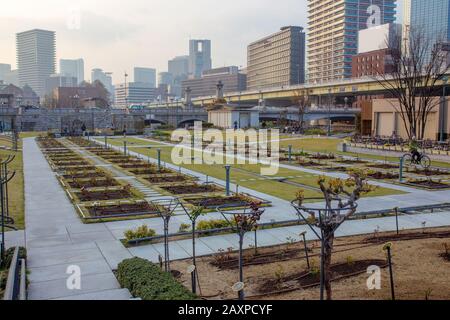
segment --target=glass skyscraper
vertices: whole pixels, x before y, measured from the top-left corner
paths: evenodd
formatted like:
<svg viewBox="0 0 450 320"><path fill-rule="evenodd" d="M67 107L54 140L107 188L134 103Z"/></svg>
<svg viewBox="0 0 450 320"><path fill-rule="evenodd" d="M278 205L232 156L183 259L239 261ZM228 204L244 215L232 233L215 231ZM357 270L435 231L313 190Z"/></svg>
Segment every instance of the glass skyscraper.
<svg viewBox="0 0 450 320"><path fill-rule="evenodd" d="M348 78L352 77L352 56L357 55L358 41L358 31L367 28L367 22L374 12L373 8L379 8L379 21L376 23L383 24L395 22L396 10L396 0L308 0L308 27L309 31L308 44L308 81L311 83L317 83Z"/></svg>
<svg viewBox="0 0 450 320"><path fill-rule="evenodd" d="M425 37L435 43L438 40L450 41L450 0L409 0L410 10L410 28L414 29L423 30L425 31Z"/></svg>

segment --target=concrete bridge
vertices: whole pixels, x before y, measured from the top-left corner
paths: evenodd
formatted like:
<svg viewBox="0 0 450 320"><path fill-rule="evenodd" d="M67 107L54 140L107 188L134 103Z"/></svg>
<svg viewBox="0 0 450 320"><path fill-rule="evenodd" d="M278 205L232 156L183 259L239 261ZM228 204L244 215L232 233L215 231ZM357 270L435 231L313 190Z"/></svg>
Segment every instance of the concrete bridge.
<svg viewBox="0 0 450 320"><path fill-rule="evenodd" d="M143 132L145 127L155 123L174 126L175 127L183 127L196 121L202 121L206 122L208 118L207 112L202 108L156 108L140 110L100 109L33 109L21 107L22 108L0 108L0 126L2 130L8 131L13 127L21 131L47 131L51 130L59 132L79 132L84 125L88 130L101 129L111 129L122 132L125 128L129 133L138 133Z"/></svg>

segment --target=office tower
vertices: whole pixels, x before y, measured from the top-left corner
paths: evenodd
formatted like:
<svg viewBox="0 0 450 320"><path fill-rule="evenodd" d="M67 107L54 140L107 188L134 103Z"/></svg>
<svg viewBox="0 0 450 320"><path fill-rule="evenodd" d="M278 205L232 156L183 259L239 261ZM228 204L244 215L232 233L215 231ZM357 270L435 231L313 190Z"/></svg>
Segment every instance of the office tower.
<svg viewBox="0 0 450 320"><path fill-rule="evenodd" d="M169 88L173 83L173 76L171 73L167 72L160 72L158 75L158 86L165 85L167 85Z"/></svg>
<svg viewBox="0 0 450 320"><path fill-rule="evenodd" d="M16 34L17 52L17 62L19 73L19 81L21 87L28 85L41 97L45 94L45 81L50 75L55 73L56 58L55 47L55 32L36 29Z"/></svg>
<svg viewBox="0 0 450 320"><path fill-rule="evenodd" d="M149 84L154 88L156 87L156 70L152 68L135 67L134 70L134 82L138 83L142 83Z"/></svg>
<svg viewBox="0 0 450 320"><path fill-rule="evenodd" d="M91 82L94 83L95 81L99 81L103 84L110 94L112 99L114 96L114 87L112 83L112 73L106 72L105 73L102 69L97 68L93 69L92 68L91 77Z"/></svg>
<svg viewBox="0 0 450 320"><path fill-rule="evenodd" d="M309 31L308 40L308 82L313 83L318 83L341 79L350 78L352 74L352 56L357 55L358 39L358 31L368 27L368 23L374 15L380 19L372 20L378 24L383 24L395 22L396 8L396 0L337 0L333 1L313 0L308 0L308 27Z"/></svg>
<svg viewBox="0 0 450 320"><path fill-rule="evenodd" d="M279 87L304 83L305 79L305 34L302 27L294 26L284 27L278 32L252 43L248 46L247 83L247 89L252 90L270 87Z"/></svg>
<svg viewBox="0 0 450 320"><path fill-rule="evenodd" d="M223 86L223 93L246 91L247 76L239 71L238 66L230 66L226 67L212 69L203 72L202 76L198 79L188 79L182 82L182 90L184 93L187 88L191 88L191 97L210 96L215 96L218 82L222 82Z"/></svg>
<svg viewBox="0 0 450 320"><path fill-rule="evenodd" d="M78 85L78 78L65 75L58 74L55 74L50 76L50 77L46 79L46 92L44 92L48 95L52 94L54 90L55 89L59 87L77 87Z"/></svg>
<svg viewBox="0 0 450 320"><path fill-rule="evenodd" d="M168 72L173 75L173 84L170 89L170 94L176 97L182 97L182 82L188 78L189 70L189 56L178 56L173 59L168 61Z"/></svg>
<svg viewBox="0 0 450 320"><path fill-rule="evenodd" d="M4 81L5 82L6 75L10 73L11 71L11 66L10 64L6 64L0 63L0 81Z"/></svg>
<svg viewBox="0 0 450 320"><path fill-rule="evenodd" d="M211 40L189 40L189 73L192 77L197 78L201 76L203 72L212 68L211 51Z"/></svg>
<svg viewBox="0 0 450 320"><path fill-rule="evenodd" d="M154 101L158 93L158 89L154 87L149 83L137 82L132 82L128 83L124 83L116 85L115 92L115 108L127 108L133 105L139 105L146 104L150 103Z"/></svg>
<svg viewBox="0 0 450 320"><path fill-rule="evenodd" d="M430 49L436 42L445 41L443 42L450 41L450 0L412 0L408 2L410 16L405 18L409 23L410 28L419 32L423 32L426 41L430 41ZM411 39L412 42L415 39Z"/></svg>
<svg viewBox="0 0 450 320"><path fill-rule="evenodd" d="M60 59L60 73L62 76L73 77L77 78L78 83L80 83L84 81L85 80L84 75L84 60L82 59Z"/></svg>

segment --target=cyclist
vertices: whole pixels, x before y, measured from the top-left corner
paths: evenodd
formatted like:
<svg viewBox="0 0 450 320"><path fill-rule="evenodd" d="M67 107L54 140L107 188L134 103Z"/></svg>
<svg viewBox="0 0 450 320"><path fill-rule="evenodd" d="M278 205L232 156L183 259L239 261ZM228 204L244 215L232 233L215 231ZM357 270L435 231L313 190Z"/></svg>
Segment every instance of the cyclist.
<svg viewBox="0 0 450 320"><path fill-rule="evenodd" d="M417 164L420 163L422 156L420 152L419 151L419 145L416 139L414 137L410 142L410 143L409 147L413 162Z"/></svg>

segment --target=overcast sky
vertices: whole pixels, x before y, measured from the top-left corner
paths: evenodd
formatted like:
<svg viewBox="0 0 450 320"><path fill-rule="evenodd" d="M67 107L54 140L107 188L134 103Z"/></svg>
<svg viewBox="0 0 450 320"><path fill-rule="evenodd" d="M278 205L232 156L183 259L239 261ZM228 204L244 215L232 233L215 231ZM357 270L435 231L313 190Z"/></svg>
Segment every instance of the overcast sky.
<svg viewBox="0 0 450 320"><path fill-rule="evenodd" d="M0 14L0 63L11 63L15 68L15 33L35 28L56 31L57 51L57 58L84 58L86 78L90 80L90 70L97 67L114 73L114 83L123 82L123 74L126 69L131 75L133 66L154 67L158 72L167 71L167 61L175 56L188 54L188 39L212 39L212 55L214 67L229 65L246 66L246 47L248 43L278 30L283 25L298 25L306 27L307 7L307 0L138 0L13 0L2 3Z"/></svg>

